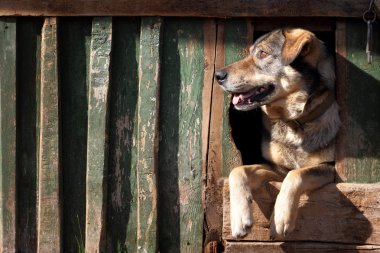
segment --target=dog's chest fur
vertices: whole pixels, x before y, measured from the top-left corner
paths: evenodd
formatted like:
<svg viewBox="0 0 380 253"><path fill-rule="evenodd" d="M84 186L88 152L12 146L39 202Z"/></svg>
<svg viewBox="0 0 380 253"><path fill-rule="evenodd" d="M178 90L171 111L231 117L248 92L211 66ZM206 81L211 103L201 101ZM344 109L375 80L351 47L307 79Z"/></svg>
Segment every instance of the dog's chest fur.
<svg viewBox="0 0 380 253"><path fill-rule="evenodd" d="M265 159L281 167L288 169L294 169L326 162L335 161L335 143L334 139L337 134L340 124L338 113L338 107L335 102L322 116L315 120L304 125L304 129L293 129L282 120L271 120L264 114L263 119L263 123L265 131L263 138L262 145L263 155Z"/></svg>

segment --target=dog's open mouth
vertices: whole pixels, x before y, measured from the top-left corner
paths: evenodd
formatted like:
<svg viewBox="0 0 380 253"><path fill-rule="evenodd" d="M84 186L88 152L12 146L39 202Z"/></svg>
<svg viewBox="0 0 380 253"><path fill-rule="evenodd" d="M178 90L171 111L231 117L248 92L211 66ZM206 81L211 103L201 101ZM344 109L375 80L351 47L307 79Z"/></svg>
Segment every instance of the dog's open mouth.
<svg viewBox="0 0 380 253"><path fill-rule="evenodd" d="M232 102L234 106L238 109L251 109L260 105L260 102L262 102L271 94L272 94L275 88L273 84L269 84L262 86L256 87L247 92L241 93L233 93L232 96Z"/></svg>

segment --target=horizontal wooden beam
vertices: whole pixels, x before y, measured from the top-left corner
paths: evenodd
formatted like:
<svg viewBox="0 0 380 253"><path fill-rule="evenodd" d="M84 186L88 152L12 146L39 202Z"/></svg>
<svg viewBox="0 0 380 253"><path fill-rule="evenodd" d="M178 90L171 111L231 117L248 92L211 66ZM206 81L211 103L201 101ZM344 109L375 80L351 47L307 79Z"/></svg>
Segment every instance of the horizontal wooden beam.
<svg viewBox="0 0 380 253"><path fill-rule="evenodd" d="M317 253L334 252L349 253L347 252L364 253L368 252L375 253L380 253L380 246L376 245L357 245L345 244L325 243L303 242L243 242L245 243L237 242L227 242L225 252L228 253L238 252L241 253L249 253L253 252L258 253L265 253L269 252L274 253L288 253L292 252L301 253Z"/></svg>
<svg viewBox="0 0 380 253"><path fill-rule="evenodd" d="M17 1L9 0L2 0L0 3L0 16L7 16L11 15L22 16L187 16L210 17L296 17L300 16L307 17L362 17L363 13L368 7L368 1L346 0L328 0L314 1L292 0L277 1L257 0L217 0L203 1L191 0L187 1L177 0L109 0L110 1L96 0L89 1L83 0L76 1L58 0L43 1L21 0ZM380 3L376 1L376 8L379 10Z"/></svg>
<svg viewBox="0 0 380 253"><path fill-rule="evenodd" d="M356 244L371 244L380 245L380 203L379 198L380 184L357 184L342 183L338 184L331 184L301 197L295 231L291 233L286 237L285 241L305 241L339 243ZM254 224L249 234L245 237L240 241L270 241L269 236L269 220L271 216L275 200L279 189L279 185L267 184L257 191L253 192L253 200L251 208L254 220ZM223 239L233 241L236 239L231 236L230 223L229 185L225 182L223 196Z"/></svg>

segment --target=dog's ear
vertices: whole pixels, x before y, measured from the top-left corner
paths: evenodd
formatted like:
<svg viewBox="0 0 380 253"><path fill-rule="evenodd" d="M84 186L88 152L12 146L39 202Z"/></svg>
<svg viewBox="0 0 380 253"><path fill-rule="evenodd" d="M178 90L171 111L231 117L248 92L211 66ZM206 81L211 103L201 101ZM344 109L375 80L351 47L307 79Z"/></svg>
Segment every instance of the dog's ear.
<svg viewBox="0 0 380 253"><path fill-rule="evenodd" d="M284 29L283 32L285 39L282 49L281 55L283 64L288 65L292 63L298 56L306 56L312 49L313 43L316 39L315 35L312 33L302 29Z"/></svg>

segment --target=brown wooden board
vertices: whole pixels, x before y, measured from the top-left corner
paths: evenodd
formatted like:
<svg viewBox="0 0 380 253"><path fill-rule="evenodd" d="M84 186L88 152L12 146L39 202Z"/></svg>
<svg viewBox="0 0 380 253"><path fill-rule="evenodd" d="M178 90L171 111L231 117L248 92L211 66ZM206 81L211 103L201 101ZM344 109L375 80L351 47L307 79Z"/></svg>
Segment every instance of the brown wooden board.
<svg viewBox="0 0 380 253"><path fill-rule="evenodd" d="M105 222L106 208L106 184L108 147L108 128L107 124L108 112L108 94L110 78L109 71L111 49L112 29L112 18L93 18L92 25L91 40L90 63L90 72L88 110L87 168L86 185L86 215L85 246L86 252L92 253L105 251L105 236L106 226Z"/></svg>
<svg viewBox="0 0 380 253"><path fill-rule="evenodd" d="M221 154L220 149L220 128L216 127L216 122L215 117L221 118L221 110L215 113L216 105L221 103L216 103L213 97L214 89L216 86L214 77L216 61L217 41L221 42L222 38L217 39L217 24L214 19L206 19L203 26L204 46L204 84L202 98L202 112L203 116L202 121L202 168L204 181L203 190L203 205L205 216L204 221L205 245L211 241L217 241L221 238L222 218L222 213L220 209L222 205L222 191L217 186L217 182L220 176L220 168L216 165Z"/></svg>
<svg viewBox="0 0 380 253"><path fill-rule="evenodd" d="M138 135L137 140L138 144L137 157L137 192L138 196L137 231L137 252L156 252L158 248L157 245L157 211L157 204L158 200L157 195L158 143L159 105L160 99L159 95L160 89L161 72L160 65L160 52L162 32L162 19L153 17L151 18L142 18L141 23L139 62L138 73L139 71L138 98Z"/></svg>
<svg viewBox="0 0 380 253"><path fill-rule="evenodd" d="M43 20L42 18L25 18L17 20L17 106L17 250L27 253L36 253L37 237L36 211L37 201L37 145L38 141L37 116L37 92L39 88L41 72L40 67L40 61L41 31Z"/></svg>
<svg viewBox="0 0 380 253"><path fill-rule="evenodd" d="M162 72L160 99L160 125L159 166L159 251L164 252L202 252L203 213L202 204L202 139L202 99L204 75L204 52L203 21L198 19L165 19L165 31L163 39L163 49Z"/></svg>
<svg viewBox="0 0 380 253"><path fill-rule="evenodd" d="M274 242L270 243L266 242L248 242L244 243L234 242L227 242L225 252L228 253L237 253L235 252L244 253L269 253L267 252L274 253L323 253L327 252L342 253L364 253L368 252L375 253L380 253L380 246L376 245L361 245L339 244L332 243L298 242Z"/></svg>
<svg viewBox="0 0 380 253"><path fill-rule="evenodd" d="M138 79L138 74L140 31L140 18L113 18L113 39L111 57L111 73L109 115L109 154L107 206L107 245L106 252L136 252L137 246L137 192L136 177L137 147L136 141L138 132L137 119Z"/></svg>
<svg viewBox="0 0 380 253"><path fill-rule="evenodd" d="M285 0L268 1L264 0L242 1L235 0L211 1L202 1L192 0L188 1L174 0L118 0L106 1L98 0L88 1L84 0L76 1L57 0L53 1L39 1L23 0L19 1L5 0L0 1L0 15L67 16L123 16L187 16L210 17L242 17L253 16L278 17L309 16L324 17L328 16L333 17L362 17L363 13L368 7L369 1L345 0L323 0L319 1ZM378 11L380 4L375 1Z"/></svg>
<svg viewBox="0 0 380 253"><path fill-rule="evenodd" d="M343 181L372 183L380 181L380 137L379 133L380 123L380 114L378 109L380 105L380 41L373 39L373 63L368 65L365 51L366 45L366 24L362 21L349 21L340 25L341 43L337 50L338 70L341 77L338 89L338 95L341 107L341 117L343 121L340 138L338 142L338 174ZM373 38L377 38L380 36L380 26L377 24L373 26Z"/></svg>
<svg viewBox="0 0 380 253"><path fill-rule="evenodd" d="M0 107L0 149L0 193L0 252L16 252L16 19L12 18L1 18L0 21Z"/></svg>
<svg viewBox="0 0 380 253"><path fill-rule="evenodd" d="M60 186L59 133L58 82L57 59L57 18L46 18L42 30L41 53L41 75L40 106L40 130L39 134L38 181L38 233L37 250L39 253L52 252L61 252L61 215L59 195L60 191Z"/></svg>
<svg viewBox="0 0 380 253"><path fill-rule="evenodd" d="M375 244L380 245L380 205L379 198L380 184L353 184L344 183L340 184L330 184L320 189L301 197L295 231L284 240L289 241L305 241L338 243L359 244ZM250 233L240 241L269 241L269 220L271 216L276 196L278 192L279 186L268 184L252 194L254 200L251 206L254 220L254 223ZM231 236L230 223L230 215L229 188L226 181L224 185L223 222L223 239L234 241L237 240Z"/></svg>
<svg viewBox="0 0 380 253"><path fill-rule="evenodd" d="M62 189L63 241L63 252L74 252L84 248L86 188L86 177L87 117L88 98L87 93L89 66L88 62L90 51L91 25L91 18L66 18L60 20L60 24L58 33L60 40L58 46L59 51L60 81L60 101L61 137Z"/></svg>

